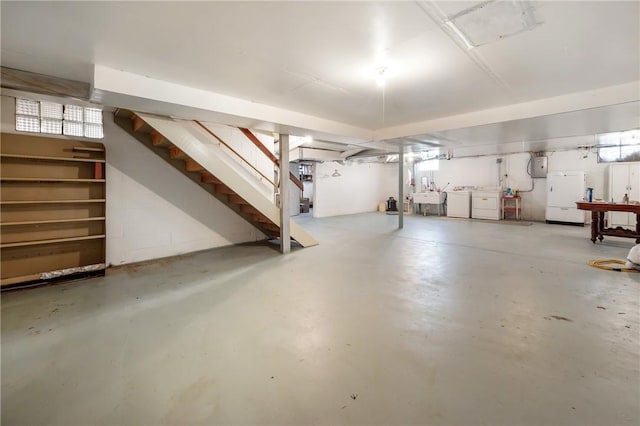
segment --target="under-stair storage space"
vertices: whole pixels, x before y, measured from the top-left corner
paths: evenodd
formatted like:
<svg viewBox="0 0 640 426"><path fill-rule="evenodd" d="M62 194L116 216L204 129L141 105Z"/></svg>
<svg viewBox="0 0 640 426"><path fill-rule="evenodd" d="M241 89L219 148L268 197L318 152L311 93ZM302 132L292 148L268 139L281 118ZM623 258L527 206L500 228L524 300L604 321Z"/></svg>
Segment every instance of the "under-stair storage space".
<svg viewBox="0 0 640 426"><path fill-rule="evenodd" d="M269 151L249 129L241 128L225 129L225 135L234 130L259 150L259 156L272 168L267 171L257 167L258 161L248 161L241 152L226 141L217 130L210 128L208 124L197 121L183 120L120 109L114 115L115 123L195 183L260 231L268 238L278 238L280 234L280 211L278 205L274 202L276 185L273 177L274 171L279 171L279 159ZM295 222L289 219L290 238L304 247L316 245L316 241ZM304 185L294 174L288 173L291 184L302 190Z"/></svg>
<svg viewBox="0 0 640 426"><path fill-rule="evenodd" d="M46 281L55 278L85 274L103 273L105 266L105 147L100 143L42 137L34 135L10 134L3 133L0 146L1 174L2 189L0 193L0 244L1 268L0 285L4 287L29 282Z"/></svg>

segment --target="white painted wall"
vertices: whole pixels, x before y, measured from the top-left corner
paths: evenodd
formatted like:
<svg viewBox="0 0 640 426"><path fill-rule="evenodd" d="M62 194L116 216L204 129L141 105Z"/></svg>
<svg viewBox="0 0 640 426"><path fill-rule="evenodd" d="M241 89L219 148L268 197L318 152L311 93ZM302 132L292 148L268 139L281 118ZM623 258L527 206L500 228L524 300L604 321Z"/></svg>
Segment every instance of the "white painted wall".
<svg viewBox="0 0 640 426"><path fill-rule="evenodd" d="M114 122L112 113L105 112L103 117L105 138L99 141L105 145L107 162L106 166L107 216L106 260L108 264L117 265L170 256L261 239L265 236L208 193L195 184L117 126ZM13 97L2 95L2 132L15 133L15 102ZM50 100L60 102L65 100L46 97ZM33 99L44 99L38 95L33 95Z"/></svg>
<svg viewBox="0 0 640 426"><path fill-rule="evenodd" d="M546 195L546 178L533 179L534 187L531 192L532 180L527 173L527 166L530 157L528 153L515 153L517 154L494 155L446 160L440 160L440 169L435 174L436 185L442 188L450 181L449 190L456 186L501 186L505 188L510 187L521 192L523 204L523 218L528 220L545 221ZM597 156L593 153L586 153L582 150L572 150L547 152L549 171L584 171L587 175L587 186L594 188L594 198L608 199L608 163L597 163ZM495 163L497 158L502 158L503 162L499 166ZM423 172L416 177L418 183L421 176L429 172Z"/></svg>
<svg viewBox="0 0 640 426"><path fill-rule="evenodd" d="M376 211L379 204L391 196L398 199L398 186L397 182L398 168L397 164L367 163L348 162L344 164L336 162L327 162L323 163L316 163L314 179L315 191L313 217L323 217ZM336 170L341 174L337 177L332 176Z"/></svg>
<svg viewBox="0 0 640 426"><path fill-rule="evenodd" d="M439 169L435 174L435 178L436 186L443 188L449 183L448 190L456 186L497 186L498 172L496 161L497 156L488 156L484 157L480 157L445 160L439 161Z"/></svg>
<svg viewBox="0 0 640 426"><path fill-rule="evenodd" d="M304 189L303 192L303 197L312 200L314 195L314 182L312 181L303 181L303 185Z"/></svg>
<svg viewBox="0 0 640 426"><path fill-rule="evenodd" d="M289 216L295 216L300 214L300 200L302 195L302 191L289 179L288 181L289 203ZM297 163L290 163L290 169L294 175L297 175Z"/></svg>

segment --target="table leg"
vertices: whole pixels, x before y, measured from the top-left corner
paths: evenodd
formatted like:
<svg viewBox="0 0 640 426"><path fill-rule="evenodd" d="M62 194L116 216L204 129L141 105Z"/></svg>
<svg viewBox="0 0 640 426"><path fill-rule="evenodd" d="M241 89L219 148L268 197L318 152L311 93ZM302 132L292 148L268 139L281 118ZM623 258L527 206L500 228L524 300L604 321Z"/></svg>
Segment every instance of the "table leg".
<svg viewBox="0 0 640 426"><path fill-rule="evenodd" d="M599 217L598 212L592 210L591 236L591 240L594 244L596 241L599 227L598 223L599 221Z"/></svg>
<svg viewBox="0 0 640 426"><path fill-rule="evenodd" d="M605 212L599 212L598 231L598 237L601 242L602 242L603 238L604 224L605 223L604 218Z"/></svg>
<svg viewBox="0 0 640 426"><path fill-rule="evenodd" d="M640 214L638 213L636 213L636 233L639 234L640 234ZM635 242L637 243L635 244L640 244L640 238L637 238Z"/></svg>

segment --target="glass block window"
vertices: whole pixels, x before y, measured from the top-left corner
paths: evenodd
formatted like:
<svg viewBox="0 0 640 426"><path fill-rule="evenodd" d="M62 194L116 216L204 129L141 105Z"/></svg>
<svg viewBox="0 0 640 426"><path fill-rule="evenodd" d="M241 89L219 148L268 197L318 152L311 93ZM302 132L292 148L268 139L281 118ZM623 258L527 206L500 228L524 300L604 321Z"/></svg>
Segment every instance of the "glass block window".
<svg viewBox="0 0 640 426"><path fill-rule="evenodd" d="M84 136L83 126L83 122L76 122L65 120L63 122L63 134L70 136L76 136L80 137Z"/></svg>
<svg viewBox="0 0 640 426"><path fill-rule="evenodd" d="M83 112L84 108L79 106L71 105L64 105L64 120L66 120L83 123Z"/></svg>
<svg viewBox="0 0 640 426"><path fill-rule="evenodd" d="M101 124L102 124L102 110L94 108L84 108L84 120L86 123Z"/></svg>
<svg viewBox="0 0 640 426"><path fill-rule="evenodd" d="M16 99L16 130L28 132L40 132L40 121L39 117L40 113L40 104L36 101L21 99Z"/></svg>
<svg viewBox="0 0 640 426"><path fill-rule="evenodd" d="M49 118L53 119L62 120L63 118L63 105L58 103L46 102L42 101L44 102L40 102L40 116L43 118Z"/></svg>
<svg viewBox="0 0 640 426"><path fill-rule="evenodd" d="M39 110L39 106L40 106L39 102L23 99L16 99L16 114L21 115L38 116L40 115Z"/></svg>
<svg viewBox="0 0 640 426"><path fill-rule="evenodd" d="M101 124L84 123L84 136L88 138L102 138L103 136L103 128Z"/></svg>
<svg viewBox="0 0 640 426"><path fill-rule="evenodd" d="M40 123L41 129L40 128L41 133L56 134L62 134L62 120L48 119L43 118Z"/></svg>
<svg viewBox="0 0 640 426"><path fill-rule="evenodd" d="M598 162L631 162L640 161L640 128L628 131L603 134L597 135L597 143L596 147L598 156Z"/></svg>
<svg viewBox="0 0 640 426"><path fill-rule="evenodd" d="M98 108L84 107L73 105L65 105L53 102L22 99L16 99L16 130L28 132L54 134L99 139L104 137L102 114L102 110Z"/></svg>
<svg viewBox="0 0 640 426"><path fill-rule="evenodd" d="M40 132L40 120L36 115L35 117L31 116L26 116L16 115L16 130L20 131L29 132Z"/></svg>

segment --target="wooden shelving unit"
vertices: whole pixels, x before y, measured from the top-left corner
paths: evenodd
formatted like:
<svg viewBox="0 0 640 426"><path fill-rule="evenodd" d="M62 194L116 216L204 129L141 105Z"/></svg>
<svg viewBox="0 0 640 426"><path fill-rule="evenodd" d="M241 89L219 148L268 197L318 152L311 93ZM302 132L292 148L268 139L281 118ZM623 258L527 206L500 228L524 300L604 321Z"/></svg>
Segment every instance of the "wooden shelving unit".
<svg viewBox="0 0 640 426"><path fill-rule="evenodd" d="M1 176L0 209L0 285L3 289L9 286L41 281L48 281L53 277L73 276L78 274L103 273L105 266L105 241L106 237L105 214L106 200L105 183L105 150L102 144L94 142L43 137L38 135L3 133L0 145Z"/></svg>

